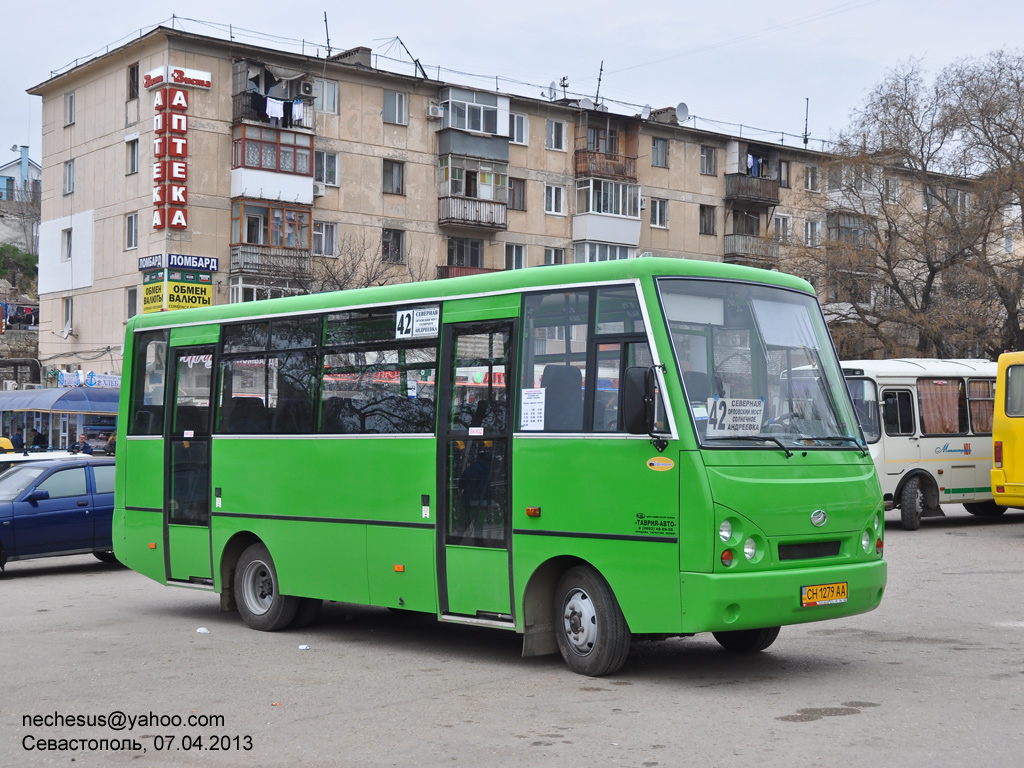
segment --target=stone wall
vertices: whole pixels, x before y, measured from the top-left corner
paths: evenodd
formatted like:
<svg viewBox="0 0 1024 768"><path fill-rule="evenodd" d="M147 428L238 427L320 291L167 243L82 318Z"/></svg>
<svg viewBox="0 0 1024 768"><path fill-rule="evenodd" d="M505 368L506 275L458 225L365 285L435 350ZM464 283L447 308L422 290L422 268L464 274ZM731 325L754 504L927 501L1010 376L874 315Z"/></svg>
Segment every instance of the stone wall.
<svg viewBox="0 0 1024 768"><path fill-rule="evenodd" d="M15 365L6 362L13 359L24 358L36 359L38 355L38 330L17 330L7 329L0 337L0 381L14 380L17 373L18 384L30 382L39 383L39 373L38 366L32 362L26 362Z"/></svg>

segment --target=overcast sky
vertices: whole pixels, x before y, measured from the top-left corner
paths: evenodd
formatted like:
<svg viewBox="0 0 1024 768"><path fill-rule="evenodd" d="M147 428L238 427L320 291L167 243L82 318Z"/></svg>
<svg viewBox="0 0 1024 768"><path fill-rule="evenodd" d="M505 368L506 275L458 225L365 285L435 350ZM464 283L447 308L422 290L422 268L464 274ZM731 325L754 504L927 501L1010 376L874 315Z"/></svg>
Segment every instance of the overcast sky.
<svg viewBox="0 0 1024 768"><path fill-rule="evenodd" d="M899 62L919 58L933 75L949 62L998 50L1023 48L1024 4L1019 0L784 0L775 3L753 0L689 3L676 0L584 4L529 0L512 3L451 4L407 1L331 4L294 0L283 4L234 0L188 0L161 12L155 4L109 0L101 4L57 0L53 3L8 3L0 52L0 165L16 157L10 146L28 144L32 160L41 161L40 99L24 92L75 61L116 46L176 16L178 29L221 37L231 24L239 41L294 51L305 39L308 50L325 45L328 31L333 52L362 45L393 61L379 60L379 67L414 73L396 36L434 77L460 84L538 96L551 83L568 77L568 95L596 97L603 60L600 96L613 112L637 114L646 103L655 109L685 103L697 127L797 145L804 130L807 99L813 150L844 126L869 89Z"/></svg>

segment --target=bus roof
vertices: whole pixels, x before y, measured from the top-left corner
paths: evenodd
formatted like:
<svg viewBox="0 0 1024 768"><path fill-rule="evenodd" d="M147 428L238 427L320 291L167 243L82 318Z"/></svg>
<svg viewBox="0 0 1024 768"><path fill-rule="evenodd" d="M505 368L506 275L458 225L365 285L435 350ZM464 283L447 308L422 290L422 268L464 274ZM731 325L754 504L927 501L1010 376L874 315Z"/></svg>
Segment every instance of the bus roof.
<svg viewBox="0 0 1024 768"><path fill-rule="evenodd" d="M628 280L656 276L694 276L772 284L813 294L813 287L803 279L789 274L750 267L699 260L646 257L595 263L556 265L515 270L504 270L484 274L279 298L202 308L140 314L130 319L128 330L168 327L269 315L323 311L338 307L353 307L404 302L413 302L501 293L539 287Z"/></svg>
<svg viewBox="0 0 1024 768"><path fill-rule="evenodd" d="M982 359L901 358L882 360L849 360L840 362L845 376L893 377L942 376L995 376L997 368L996 362Z"/></svg>

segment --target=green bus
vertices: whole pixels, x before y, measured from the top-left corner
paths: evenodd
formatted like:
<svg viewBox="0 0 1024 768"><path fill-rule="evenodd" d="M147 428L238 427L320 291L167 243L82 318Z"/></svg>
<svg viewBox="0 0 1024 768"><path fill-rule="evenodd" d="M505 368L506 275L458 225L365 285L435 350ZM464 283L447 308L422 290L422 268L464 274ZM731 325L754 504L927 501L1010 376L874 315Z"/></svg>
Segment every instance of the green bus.
<svg viewBox="0 0 1024 768"><path fill-rule="evenodd" d="M886 583L881 492L822 313L809 284L790 275L691 259L644 259L547 267L137 316L128 323L118 434L114 547L121 563L161 583L219 592L221 605L258 630L277 630L309 624L326 600L432 613L443 621L499 628L523 634L523 656L560 653L573 671L596 677L622 668L632 640L710 632L729 651L761 651L776 639L780 626L860 614L878 606ZM791 371L808 366L819 374L797 388Z"/></svg>

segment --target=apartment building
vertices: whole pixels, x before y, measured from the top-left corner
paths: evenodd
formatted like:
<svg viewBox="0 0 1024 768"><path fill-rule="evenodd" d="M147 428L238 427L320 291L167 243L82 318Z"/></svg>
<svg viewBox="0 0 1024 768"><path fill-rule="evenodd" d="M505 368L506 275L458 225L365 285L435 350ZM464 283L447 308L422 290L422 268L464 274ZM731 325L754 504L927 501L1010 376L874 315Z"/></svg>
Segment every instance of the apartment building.
<svg viewBox="0 0 1024 768"><path fill-rule="evenodd" d="M99 356L118 373L125 323L134 313L257 299L308 290L315 271L352 255L400 267L404 279L440 278L482 271L652 255L736 262L777 269L791 240L821 241L825 224L815 204L823 183L823 156L815 152L694 129L675 107L620 115L584 99L530 98L375 69L367 48L358 48L324 59L160 28L29 89L43 100L42 222L40 232L40 357L66 369Z"/></svg>

